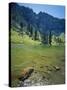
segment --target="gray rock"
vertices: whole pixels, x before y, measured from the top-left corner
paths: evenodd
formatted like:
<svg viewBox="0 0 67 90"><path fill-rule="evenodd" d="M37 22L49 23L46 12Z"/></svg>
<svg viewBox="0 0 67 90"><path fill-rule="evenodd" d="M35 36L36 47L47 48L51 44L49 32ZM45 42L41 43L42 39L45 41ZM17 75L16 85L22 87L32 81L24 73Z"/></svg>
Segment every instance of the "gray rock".
<svg viewBox="0 0 67 90"><path fill-rule="evenodd" d="M55 70L59 71L57 70L60 70L60 67L56 66L52 66L56 69Z"/></svg>

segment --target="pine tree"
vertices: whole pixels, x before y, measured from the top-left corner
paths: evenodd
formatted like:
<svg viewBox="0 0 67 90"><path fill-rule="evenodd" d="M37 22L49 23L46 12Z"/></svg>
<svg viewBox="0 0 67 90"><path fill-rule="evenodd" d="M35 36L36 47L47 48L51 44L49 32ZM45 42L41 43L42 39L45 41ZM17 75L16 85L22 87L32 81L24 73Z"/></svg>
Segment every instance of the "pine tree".
<svg viewBox="0 0 67 90"><path fill-rule="evenodd" d="M30 35L32 38L33 34L33 28L34 27L30 26Z"/></svg>
<svg viewBox="0 0 67 90"><path fill-rule="evenodd" d="M21 21L20 26L20 32L22 35L23 37L23 23Z"/></svg>
<svg viewBox="0 0 67 90"><path fill-rule="evenodd" d="M33 34L33 28L30 23L29 25L28 23L27 29L27 33L31 38Z"/></svg>
<svg viewBox="0 0 67 90"><path fill-rule="evenodd" d="M35 30L34 39L35 40L37 40L37 30Z"/></svg>
<svg viewBox="0 0 67 90"><path fill-rule="evenodd" d="M52 35L50 30L49 35L49 45L51 46L52 39Z"/></svg>

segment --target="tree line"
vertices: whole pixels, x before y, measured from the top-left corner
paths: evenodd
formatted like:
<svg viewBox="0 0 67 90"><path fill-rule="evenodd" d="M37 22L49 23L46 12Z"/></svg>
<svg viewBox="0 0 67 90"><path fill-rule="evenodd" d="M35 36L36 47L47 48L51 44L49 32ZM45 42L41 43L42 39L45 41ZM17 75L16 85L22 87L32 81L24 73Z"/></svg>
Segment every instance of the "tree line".
<svg viewBox="0 0 67 90"><path fill-rule="evenodd" d="M49 31L47 35L46 33L44 34L42 33L38 30L36 30L36 28L34 28L31 24L29 24L25 27L27 27L27 30L25 31L23 30L24 24L22 23L20 23L20 32L23 37L24 33L25 32L30 38L31 36L32 40L38 40L42 42L43 44L47 44L51 46L51 45L56 44L54 45L64 43L64 35L60 35L60 36L53 35L52 31ZM40 28L37 28L38 29ZM63 40L62 41L62 39L63 39Z"/></svg>

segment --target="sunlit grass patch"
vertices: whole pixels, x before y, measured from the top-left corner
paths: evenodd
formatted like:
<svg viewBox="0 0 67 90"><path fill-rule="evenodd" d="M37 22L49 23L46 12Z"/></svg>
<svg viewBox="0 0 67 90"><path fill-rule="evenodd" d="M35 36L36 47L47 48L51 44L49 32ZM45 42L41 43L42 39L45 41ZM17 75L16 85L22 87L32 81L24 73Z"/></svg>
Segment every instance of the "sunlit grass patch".
<svg viewBox="0 0 67 90"><path fill-rule="evenodd" d="M33 39L28 36L29 35L24 34L23 36L18 32L14 31L16 30L11 30L11 42L14 43L20 43L28 45L37 45L41 43L40 41L36 40L31 40Z"/></svg>

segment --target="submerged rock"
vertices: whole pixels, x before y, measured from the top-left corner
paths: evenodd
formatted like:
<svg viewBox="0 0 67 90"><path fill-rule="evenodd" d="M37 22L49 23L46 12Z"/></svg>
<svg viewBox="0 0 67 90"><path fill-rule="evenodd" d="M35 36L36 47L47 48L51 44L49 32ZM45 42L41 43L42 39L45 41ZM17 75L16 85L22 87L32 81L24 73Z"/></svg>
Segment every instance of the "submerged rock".
<svg viewBox="0 0 67 90"><path fill-rule="evenodd" d="M56 66L52 66L56 69L55 70L59 71L57 70L60 70L60 67Z"/></svg>
<svg viewBox="0 0 67 90"><path fill-rule="evenodd" d="M40 66L40 68L43 68L43 66Z"/></svg>

